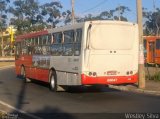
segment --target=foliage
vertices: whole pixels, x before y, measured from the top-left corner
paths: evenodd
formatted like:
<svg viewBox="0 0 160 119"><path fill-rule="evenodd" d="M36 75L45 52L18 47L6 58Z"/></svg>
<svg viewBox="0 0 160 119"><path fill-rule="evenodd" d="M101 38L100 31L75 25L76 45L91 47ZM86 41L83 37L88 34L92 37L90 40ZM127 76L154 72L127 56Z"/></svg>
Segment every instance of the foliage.
<svg viewBox="0 0 160 119"><path fill-rule="evenodd" d="M7 3L11 1L7 0L0 0L0 29L1 31L6 28L7 14L6 16L7 10Z"/></svg>
<svg viewBox="0 0 160 119"><path fill-rule="evenodd" d="M127 18L125 17L124 16L125 13L130 11L130 9L128 7L124 6L119 6L115 8L115 9L107 11L105 11L100 14L100 18L103 19L104 19L107 20L105 19L110 20L114 20L127 21Z"/></svg>
<svg viewBox="0 0 160 119"><path fill-rule="evenodd" d="M38 26L40 25L41 17L39 14L39 7L38 2L37 2L34 0L17 0L12 3L15 5L9 8L9 12L14 15L14 17L10 19L10 24L14 25L17 29L18 33L20 34L24 32L29 32L37 30ZM40 30L39 28L38 30Z"/></svg>
<svg viewBox="0 0 160 119"><path fill-rule="evenodd" d="M63 12L62 9L62 5L57 1L52 2L41 5L36 1L38 0L17 0L13 2L13 7L12 5L9 9L9 12L14 15L14 17L10 19L10 24L14 25L16 27L18 34L21 34L25 32L29 32L41 30L45 28L52 27L54 27L53 28L57 26L57 24L61 22L65 24L71 23L71 11L67 10ZM127 12L131 10L127 7L123 6L118 6L118 7L112 10L106 11L101 12L100 14L95 16L91 14L89 14L84 17L78 17L76 16L75 20L78 22L86 21L91 20L118 20L127 21L127 18L123 15Z"/></svg>
<svg viewBox="0 0 160 119"><path fill-rule="evenodd" d="M15 16L12 19L11 17L10 23L16 27L17 29L18 34L21 34L25 32L29 32L42 30L42 29L50 27L50 26L55 27L60 21L62 15L61 13L62 5L58 2L56 1L48 3L41 5L36 1L38 0L17 0L12 3L15 5L9 8L9 12Z"/></svg>
<svg viewBox="0 0 160 119"><path fill-rule="evenodd" d="M7 26L7 14L6 16L7 10L7 3L11 1L8 0L0 0L0 34L1 38L0 36L1 41L0 45L1 43L0 49L1 53L0 53L3 57L4 55L4 50L3 35L3 30L4 32Z"/></svg>
<svg viewBox="0 0 160 119"><path fill-rule="evenodd" d="M29 32L41 30L45 28L51 27L55 27L61 22L65 24L71 23L71 11L67 10L63 12L61 3L57 1L52 2L41 5L36 1L38 0L16 0L13 2L13 6L10 7L8 11L12 14L13 14L14 17L10 19L10 24L14 25L17 29L18 33L20 34L24 32ZM127 17L124 15L128 12L130 12L129 8L125 6L119 6L114 9L105 11L103 11L99 14L95 15L91 14L89 14L83 17L79 16L76 16L75 21L80 22L92 20L115 20L128 21ZM160 34L160 10L158 7L154 12L144 9L143 15L145 19L144 28L145 26L144 31L145 35L156 35ZM4 13L7 11L5 6L7 2L6 1L8 0L0 0L0 11L1 11L3 11L3 15L2 12L1 12L0 17L1 19L3 18L3 22L2 24L2 20L1 21L1 26L5 24L6 22L6 17L7 17Z"/></svg>
<svg viewBox="0 0 160 119"><path fill-rule="evenodd" d="M146 79L151 80L153 80L160 81L160 72L155 73L154 75L150 76L149 77L147 74Z"/></svg>
<svg viewBox="0 0 160 119"><path fill-rule="evenodd" d="M106 11L104 11L99 14L95 16L91 14L86 15L84 18L78 18L76 19L78 23L79 22L83 21L96 20L117 20L124 21L128 21L126 17L124 15L125 13L130 11L130 9L128 7L124 6L118 6L118 7L112 10Z"/></svg>
<svg viewBox="0 0 160 119"><path fill-rule="evenodd" d="M144 29L144 35L160 35L160 10L158 7L154 12L150 11L146 10L148 9L143 8L143 17L145 18Z"/></svg>
<svg viewBox="0 0 160 119"><path fill-rule="evenodd" d="M58 22L59 24L59 20L61 16L60 8L61 9L62 9L62 5L58 2L54 1L56 2L47 3L41 6L40 5L41 11L41 13L42 15L47 17L46 22L51 23L51 26L54 27L55 27Z"/></svg>
<svg viewBox="0 0 160 119"><path fill-rule="evenodd" d="M65 20L64 19L64 24L70 23L71 21L71 12L72 11L68 10L67 11L62 13L62 17L63 16Z"/></svg>

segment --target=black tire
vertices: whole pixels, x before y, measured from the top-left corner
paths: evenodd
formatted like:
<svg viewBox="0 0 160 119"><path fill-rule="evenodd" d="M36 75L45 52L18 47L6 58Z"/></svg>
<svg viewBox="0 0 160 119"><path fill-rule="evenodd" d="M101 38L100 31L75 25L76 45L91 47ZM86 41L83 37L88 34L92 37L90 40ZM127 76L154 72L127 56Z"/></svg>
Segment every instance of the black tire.
<svg viewBox="0 0 160 119"><path fill-rule="evenodd" d="M50 71L49 78L49 80L50 90L54 92L57 92L57 86L58 88L57 83L57 76L55 71Z"/></svg>

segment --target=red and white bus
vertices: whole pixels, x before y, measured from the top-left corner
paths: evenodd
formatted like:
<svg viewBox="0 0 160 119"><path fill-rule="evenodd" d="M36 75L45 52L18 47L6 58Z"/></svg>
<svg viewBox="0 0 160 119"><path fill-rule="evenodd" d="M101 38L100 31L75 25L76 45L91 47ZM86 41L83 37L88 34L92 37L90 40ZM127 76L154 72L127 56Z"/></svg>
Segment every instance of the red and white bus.
<svg viewBox="0 0 160 119"><path fill-rule="evenodd" d="M15 63L16 67L16 74L21 75L27 78L48 82L52 91L58 91L60 86L68 86L89 85L100 84L104 85L113 84L121 84L136 83L138 79L138 51L139 47L138 36L138 29L137 24L127 22L117 21L89 21L82 23L76 23L76 24L52 29L48 29L43 31L21 35L16 37L16 59Z"/></svg>

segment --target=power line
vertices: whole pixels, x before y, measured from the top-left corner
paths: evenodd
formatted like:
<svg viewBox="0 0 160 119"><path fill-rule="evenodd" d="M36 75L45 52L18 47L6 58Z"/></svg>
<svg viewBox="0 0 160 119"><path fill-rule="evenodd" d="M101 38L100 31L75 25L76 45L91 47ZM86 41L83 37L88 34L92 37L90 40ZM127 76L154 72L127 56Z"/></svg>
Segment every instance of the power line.
<svg viewBox="0 0 160 119"><path fill-rule="evenodd" d="M93 9L94 9L102 5L103 4L109 0L105 0L101 2L93 7L86 10L82 12L82 13L90 11Z"/></svg>

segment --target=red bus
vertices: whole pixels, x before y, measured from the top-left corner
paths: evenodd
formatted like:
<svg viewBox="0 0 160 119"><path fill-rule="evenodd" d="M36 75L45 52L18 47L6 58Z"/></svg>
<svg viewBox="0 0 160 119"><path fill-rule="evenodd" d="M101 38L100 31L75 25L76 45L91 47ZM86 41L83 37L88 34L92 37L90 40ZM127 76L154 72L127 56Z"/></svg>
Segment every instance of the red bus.
<svg viewBox="0 0 160 119"><path fill-rule="evenodd" d="M160 36L144 36L144 49L145 63L149 64L153 64L160 65Z"/></svg>
<svg viewBox="0 0 160 119"><path fill-rule="evenodd" d="M15 58L16 74L24 77L25 81L27 81L30 79L34 79L46 82L50 84L50 89L54 91L60 90L62 86L69 86L90 85L101 84L99 85L117 84L121 84L136 83L138 79L138 28L137 24L127 22L117 21L86 21L88 22L79 23L62 27L51 29L46 30L38 32L21 35L16 38L16 54Z"/></svg>
<svg viewBox="0 0 160 119"><path fill-rule="evenodd" d="M16 38L16 49L15 58L16 74L19 75L24 76L22 77L27 77L35 79L39 79L46 82L48 77L48 70L44 68L38 68L33 66L33 54L40 54L42 48L42 44L44 44L40 41L46 42L44 46L45 48L45 45L47 50L47 45L49 50L50 41L51 39L49 34L48 36L48 31L46 30L43 31L32 33L27 34L18 36ZM29 79L27 78L24 79L27 81L29 81ZM45 39L43 40L38 40L40 39Z"/></svg>

